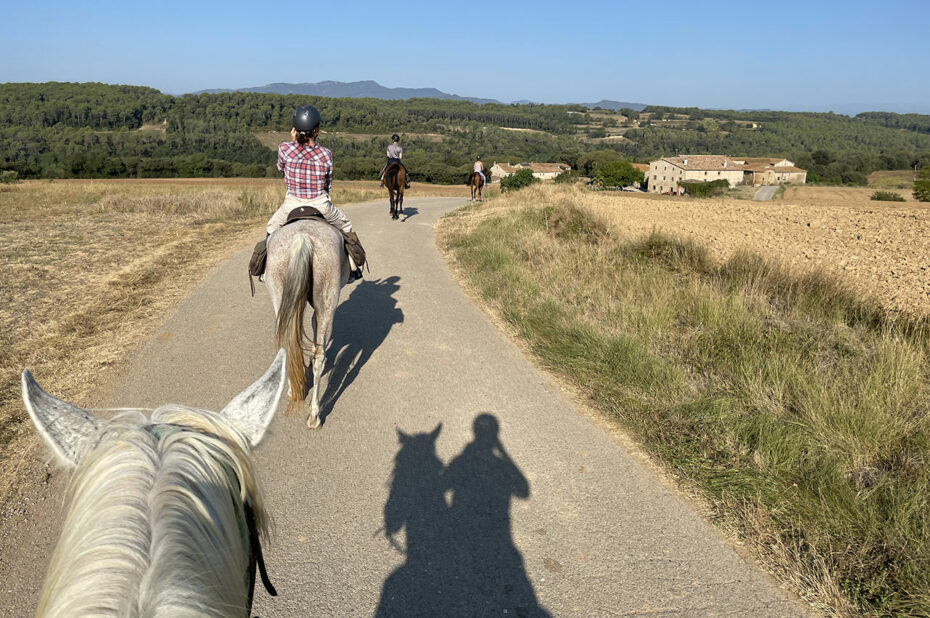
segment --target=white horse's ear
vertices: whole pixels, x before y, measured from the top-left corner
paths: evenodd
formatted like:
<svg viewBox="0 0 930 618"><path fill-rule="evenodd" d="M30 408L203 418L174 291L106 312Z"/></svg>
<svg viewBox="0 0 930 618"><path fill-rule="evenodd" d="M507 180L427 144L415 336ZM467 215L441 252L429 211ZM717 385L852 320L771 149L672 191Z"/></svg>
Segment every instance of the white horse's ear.
<svg viewBox="0 0 930 618"><path fill-rule="evenodd" d="M47 394L37 383L29 371L24 369L21 377L22 395L27 410L40 435L56 456L61 464L67 467L75 467L79 462L82 442L97 431L98 423L95 417L85 410Z"/></svg>
<svg viewBox="0 0 930 618"><path fill-rule="evenodd" d="M286 359L285 349L281 348L271 365L262 377L230 401L220 413L246 436L253 448L260 442L277 409L286 381L285 363Z"/></svg>

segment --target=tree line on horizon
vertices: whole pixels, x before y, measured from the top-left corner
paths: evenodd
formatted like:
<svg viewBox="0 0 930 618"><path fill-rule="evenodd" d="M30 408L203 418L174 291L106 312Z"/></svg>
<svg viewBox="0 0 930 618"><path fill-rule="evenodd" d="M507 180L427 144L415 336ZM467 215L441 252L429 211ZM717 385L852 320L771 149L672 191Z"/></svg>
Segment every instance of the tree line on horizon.
<svg viewBox="0 0 930 618"><path fill-rule="evenodd" d="M590 177L603 164L622 159L642 161L684 153L787 157L809 172L810 182L864 184L866 175L874 170L912 168L930 163L930 116L873 112L851 116L794 112L744 112L649 106L642 115L650 120L626 131L626 140L592 139L591 124L601 119L606 124L628 123L641 114L624 109L606 121L578 105L478 104L469 101L428 99L393 100L336 98L237 92L173 97L148 87L79 83L48 83L40 84L0 84L0 170L14 170L21 178L116 177L277 176L274 151L260 143L257 133L289 130L294 107L310 102L319 108L324 120L322 143L333 151L336 161L335 176L344 179L374 178L382 166L390 133L402 134L406 164L413 180L440 183L462 183L477 153L486 162L562 162ZM668 127L659 120L668 116L688 120ZM739 121L758 123L753 129Z"/></svg>

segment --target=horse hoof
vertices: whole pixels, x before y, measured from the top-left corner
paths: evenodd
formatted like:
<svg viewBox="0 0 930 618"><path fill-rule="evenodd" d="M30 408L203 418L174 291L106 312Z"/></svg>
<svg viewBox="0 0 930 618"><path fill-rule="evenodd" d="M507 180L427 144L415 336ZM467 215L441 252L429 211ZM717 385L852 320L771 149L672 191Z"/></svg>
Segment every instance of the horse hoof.
<svg viewBox="0 0 930 618"><path fill-rule="evenodd" d="M307 425L309 429L314 430L320 428L322 421L319 416L315 417L311 413L307 420Z"/></svg>

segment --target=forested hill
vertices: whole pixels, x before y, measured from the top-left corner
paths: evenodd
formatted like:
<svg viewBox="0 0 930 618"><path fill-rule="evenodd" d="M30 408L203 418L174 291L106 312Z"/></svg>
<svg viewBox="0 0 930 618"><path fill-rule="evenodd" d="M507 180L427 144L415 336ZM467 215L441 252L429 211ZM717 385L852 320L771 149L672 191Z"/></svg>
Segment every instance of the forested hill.
<svg viewBox="0 0 930 618"><path fill-rule="evenodd" d="M712 111L692 108L590 109L579 105L500 104L438 99L385 100L235 92L172 97L150 88L89 83L48 83L40 84L0 84L0 170L15 170L21 177L276 176L274 145L288 133L292 111L299 104L312 103L320 109L325 124L321 142L335 152L337 178L374 178L380 168L390 133L402 134L406 162L414 180L460 183L477 153L487 162L561 161L588 174L606 161L623 157L642 161L683 153L723 153L738 156L786 156L811 169L811 181L864 182L864 175L876 169L899 169L930 160L930 116L869 113L852 118L830 114Z"/></svg>

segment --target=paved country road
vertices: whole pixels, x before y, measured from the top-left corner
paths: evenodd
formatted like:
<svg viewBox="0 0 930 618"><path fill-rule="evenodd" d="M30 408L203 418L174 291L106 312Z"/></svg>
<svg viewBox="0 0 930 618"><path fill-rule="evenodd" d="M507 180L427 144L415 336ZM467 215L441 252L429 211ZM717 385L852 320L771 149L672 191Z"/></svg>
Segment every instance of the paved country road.
<svg viewBox="0 0 930 618"><path fill-rule="evenodd" d="M769 201L773 199L777 191L778 187L776 186L763 186L754 194L753 201Z"/></svg>
<svg viewBox="0 0 930 618"><path fill-rule="evenodd" d="M463 204L462 199L409 199L407 222L389 221L387 201L346 208L370 255L371 274L346 288L336 319L323 388L324 428L307 431L303 418L279 413L256 456L276 532L264 551L278 598L256 589L256 616L594 616L640 614L776 616L806 615L807 608L740 557L721 536L643 464L585 416L472 304L455 282L434 242L434 224L442 214ZM218 409L265 370L273 356L272 311L264 286L250 299L245 273L251 247L246 248L210 275L176 310L152 340L122 368L100 402L111 405L153 405L171 401ZM20 543L5 544L0 569L2 615L29 615L55 538L62 475L58 475Z"/></svg>

